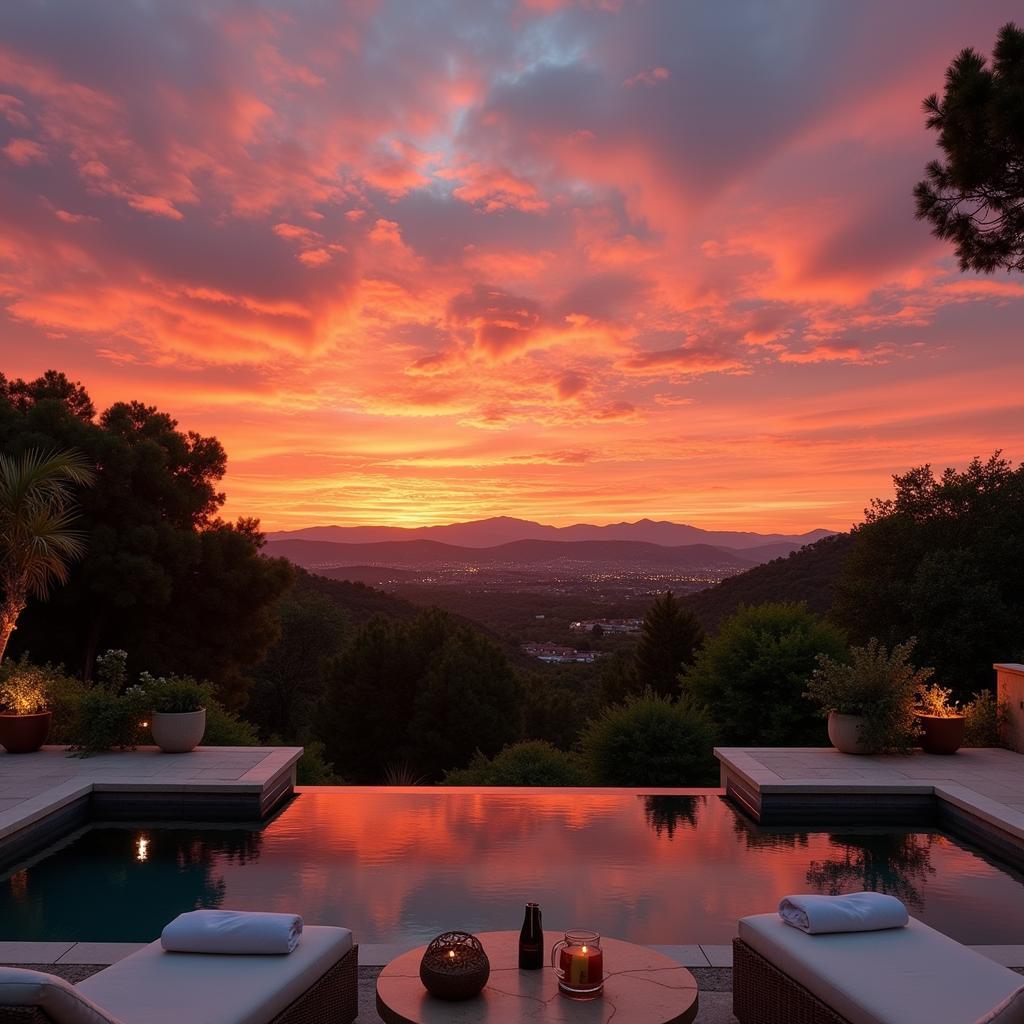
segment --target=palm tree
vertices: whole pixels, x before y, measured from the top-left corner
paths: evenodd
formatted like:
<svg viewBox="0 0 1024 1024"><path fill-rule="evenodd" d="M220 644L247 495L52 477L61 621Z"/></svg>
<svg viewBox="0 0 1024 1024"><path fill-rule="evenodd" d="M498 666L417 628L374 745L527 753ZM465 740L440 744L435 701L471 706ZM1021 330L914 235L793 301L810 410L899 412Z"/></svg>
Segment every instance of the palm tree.
<svg viewBox="0 0 1024 1024"><path fill-rule="evenodd" d="M67 581L69 564L85 554L84 534L71 528L75 519L72 486L91 484L94 475L86 460L74 451L43 451L31 449L20 456L0 455L0 613L0 660L30 596L45 599L54 583Z"/></svg>

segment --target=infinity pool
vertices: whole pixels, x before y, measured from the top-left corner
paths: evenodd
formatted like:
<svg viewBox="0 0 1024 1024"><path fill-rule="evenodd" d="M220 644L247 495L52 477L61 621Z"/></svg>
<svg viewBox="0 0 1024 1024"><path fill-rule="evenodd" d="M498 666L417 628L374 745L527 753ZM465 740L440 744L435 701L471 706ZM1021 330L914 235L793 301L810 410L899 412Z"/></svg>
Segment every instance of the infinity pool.
<svg viewBox="0 0 1024 1024"><path fill-rule="evenodd" d="M299 912L308 923L344 923L364 943L425 941L448 927L475 930L519 928L525 901L540 901L546 926L583 926L642 943L726 943L733 938L737 917L774 909L780 896L793 892L835 893L867 889L889 892L907 902L912 914L960 941L975 944L1024 944L1024 886L1020 875L940 831L846 828L823 832L762 829L750 823L714 792L659 797L628 792L305 789L276 818L258 829L199 826L93 826L0 878L0 940L151 941L174 915L200 906Z"/></svg>

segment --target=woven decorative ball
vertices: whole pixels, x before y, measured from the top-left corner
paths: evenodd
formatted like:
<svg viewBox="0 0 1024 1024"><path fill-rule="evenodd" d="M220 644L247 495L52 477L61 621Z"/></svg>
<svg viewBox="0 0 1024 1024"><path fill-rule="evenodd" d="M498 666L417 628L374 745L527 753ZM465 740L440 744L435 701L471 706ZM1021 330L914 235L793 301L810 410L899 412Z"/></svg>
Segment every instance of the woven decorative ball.
<svg viewBox="0 0 1024 1024"><path fill-rule="evenodd" d="M450 931L437 936L426 948L420 966L420 978L426 989L437 998L448 1000L460 1000L472 998L482 990L488 979L490 971L489 960L479 940L469 933L461 931Z"/></svg>

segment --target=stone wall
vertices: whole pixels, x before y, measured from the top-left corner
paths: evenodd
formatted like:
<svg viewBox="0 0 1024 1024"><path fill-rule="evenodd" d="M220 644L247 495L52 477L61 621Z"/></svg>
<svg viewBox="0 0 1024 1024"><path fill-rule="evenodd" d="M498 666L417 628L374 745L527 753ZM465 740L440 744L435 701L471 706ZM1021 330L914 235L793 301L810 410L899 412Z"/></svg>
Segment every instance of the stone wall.
<svg viewBox="0 0 1024 1024"><path fill-rule="evenodd" d="M993 665L997 673L997 691L1000 702L1005 701L1009 706L1009 721L1004 740L1010 748L1018 752L1024 753L1024 664L1005 663Z"/></svg>

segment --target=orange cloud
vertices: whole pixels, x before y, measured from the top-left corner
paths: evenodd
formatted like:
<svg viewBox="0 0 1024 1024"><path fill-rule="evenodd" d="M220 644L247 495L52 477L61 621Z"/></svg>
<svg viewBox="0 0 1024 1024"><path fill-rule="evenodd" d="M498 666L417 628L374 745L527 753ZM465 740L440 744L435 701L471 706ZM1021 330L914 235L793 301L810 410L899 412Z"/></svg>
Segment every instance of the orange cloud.
<svg viewBox="0 0 1024 1024"><path fill-rule="evenodd" d="M4 373L33 376L54 365L87 382L99 404L132 396L162 404L184 424L220 436L230 452L230 512L260 514L269 527L331 521L430 521L503 513L564 522L652 516L747 528L844 527L909 464L959 462L997 447L1024 451L1020 333L1024 285L1008 278L960 275L948 250L914 219L909 190L935 149L918 109L953 54L1015 15L1012 0L993 0L982 18L964 6L927 21L877 1L814 10L772 32L770 60L755 14L681 5L539 1L502 8L425 0L421 18L398 20L385 4L301 6L284 0L270 12L141 5L99 8L75 24L81 45L68 47L35 5L0 6L0 204L0 293Z"/></svg>

